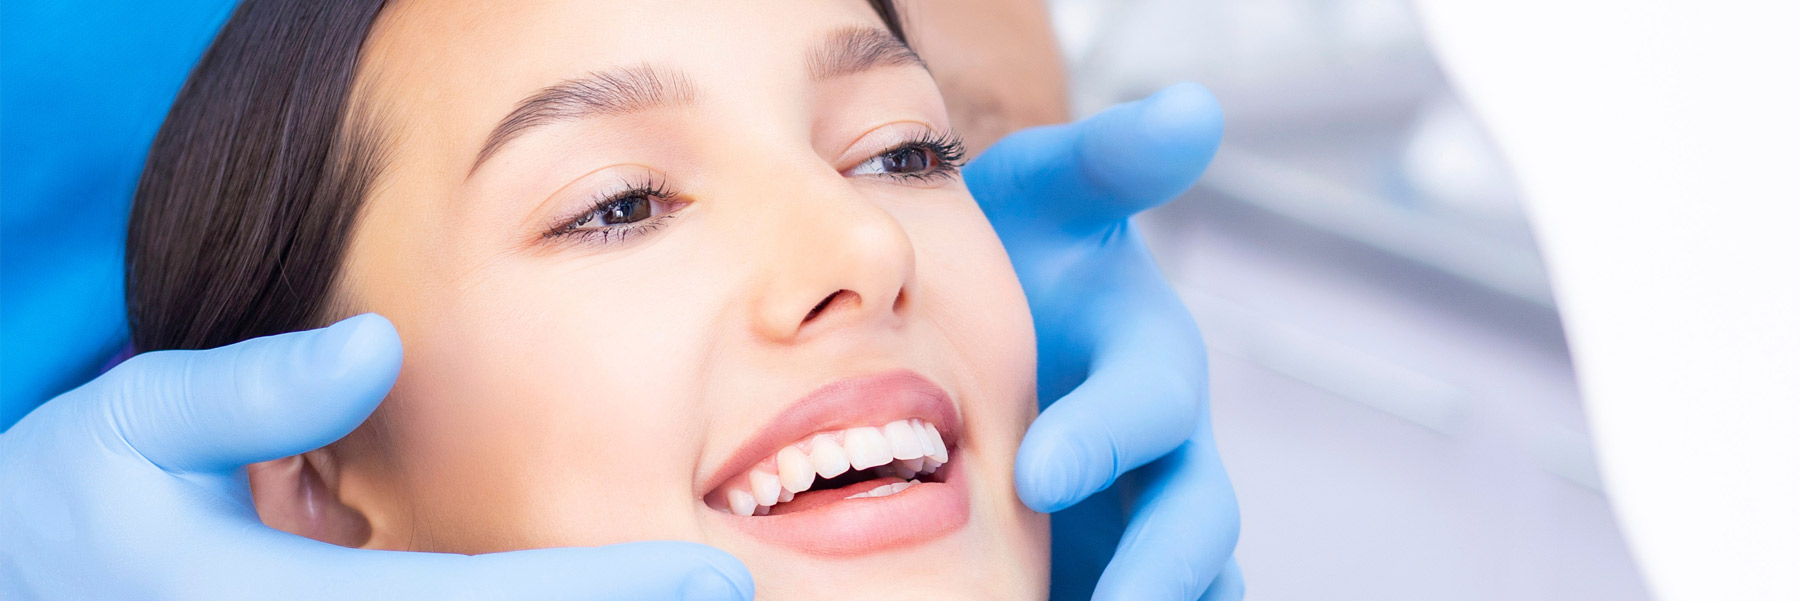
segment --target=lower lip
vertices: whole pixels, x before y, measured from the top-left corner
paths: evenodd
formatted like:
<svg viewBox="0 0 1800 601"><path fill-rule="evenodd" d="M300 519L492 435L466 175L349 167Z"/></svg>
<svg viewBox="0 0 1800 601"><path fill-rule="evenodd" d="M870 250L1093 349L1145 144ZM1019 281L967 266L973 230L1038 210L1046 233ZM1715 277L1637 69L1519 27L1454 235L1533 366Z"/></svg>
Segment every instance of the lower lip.
<svg viewBox="0 0 1800 601"><path fill-rule="evenodd" d="M962 528L970 518L970 503L966 483L959 468L960 457L953 456L940 470L943 482L922 482L891 495L869 498L843 499L795 513L760 516L724 515L733 526L755 538L810 554L841 557L863 555L918 544L944 537Z"/></svg>

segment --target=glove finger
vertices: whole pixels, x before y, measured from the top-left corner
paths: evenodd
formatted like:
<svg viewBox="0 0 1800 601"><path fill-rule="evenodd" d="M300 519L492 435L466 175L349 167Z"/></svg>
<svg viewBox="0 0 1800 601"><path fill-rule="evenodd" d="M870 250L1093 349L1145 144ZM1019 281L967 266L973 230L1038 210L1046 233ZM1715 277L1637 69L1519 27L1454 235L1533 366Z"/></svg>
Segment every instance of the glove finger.
<svg viewBox="0 0 1800 601"><path fill-rule="evenodd" d="M467 576L445 593L474 593L477 598L549 600L607 600L674 599L698 601L750 601L754 596L754 585L747 567L726 552L703 544L672 541L652 541L586 548L545 549L470 556ZM422 580L442 576L434 571L418 573Z"/></svg>
<svg viewBox="0 0 1800 601"><path fill-rule="evenodd" d="M206 578L182 578L190 598L228 598L227 592L258 591L258 598L274 598L392 601L451 599L500 599L521 601L683 599L714 601L751 601L755 588L747 568L731 554L703 544L677 541L634 542L594 547L566 547L471 555L353 549L334 546L266 528L236 532L234 543L201 550L213 568Z"/></svg>
<svg viewBox="0 0 1800 601"><path fill-rule="evenodd" d="M1210 162L1222 135L1223 117L1216 99L1202 85L1180 82L1140 101L1118 105L1076 123L1023 130L1001 140L965 169L965 181L990 218L1003 230L1021 219L1071 233L1090 233L1136 213L1166 202L1191 186Z"/></svg>
<svg viewBox="0 0 1800 601"><path fill-rule="evenodd" d="M1140 496L1119 547L1096 585L1095 600L1183 601L1200 598L1229 565L1238 539L1240 522L1235 496L1211 439L1210 423L1204 423L1178 451L1151 465L1145 472L1147 486Z"/></svg>
<svg viewBox="0 0 1800 601"><path fill-rule="evenodd" d="M1050 404L1030 427L1022 443L1015 466L1016 485L1022 500L1036 511L1051 512L1063 509L1111 485L1120 475L1167 454L1189 438L1207 406L1207 377L1204 347L1188 313L1165 284L1146 290L1141 285L1114 289L1133 291L1109 294L1076 319L1088 319L1092 323L1072 325L1105 330L1106 336L1098 337L1088 378L1066 396Z"/></svg>
<svg viewBox="0 0 1800 601"><path fill-rule="evenodd" d="M1229 560L1219 575L1207 589L1199 601L1241 601L1246 595L1242 572L1237 561L1234 557Z"/></svg>
<svg viewBox="0 0 1800 601"><path fill-rule="evenodd" d="M343 437L368 417L395 382L401 363L401 345L393 325L379 315L369 314L346 319L326 328L259 338L212 350L152 352L132 358L95 382L107 391L104 416L128 446L162 469L179 472L216 472L312 450Z"/></svg>

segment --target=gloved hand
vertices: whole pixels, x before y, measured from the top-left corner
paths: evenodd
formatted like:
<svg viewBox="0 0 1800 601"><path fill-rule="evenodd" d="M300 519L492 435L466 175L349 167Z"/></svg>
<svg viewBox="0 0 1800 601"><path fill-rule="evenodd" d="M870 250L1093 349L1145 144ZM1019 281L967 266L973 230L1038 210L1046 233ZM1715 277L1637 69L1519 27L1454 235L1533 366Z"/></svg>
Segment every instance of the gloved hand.
<svg viewBox="0 0 1800 601"><path fill-rule="evenodd" d="M1128 217L1167 201L1191 186L1210 161L1220 139L1222 118L1215 98L1198 84L1177 84L1145 100L1118 106L1078 123L1025 130L1003 139L965 168L965 181L998 231L1024 287L1035 320L1039 350L1039 392L1044 410L1026 435L1014 469L1020 499L1037 511L1053 512L1052 599L1135 599L1176 601L1241 599L1245 590L1232 554L1239 532L1239 511L1211 433L1205 348L1192 318L1160 272ZM1130 499L1129 524L1122 522Z"/></svg>
<svg viewBox="0 0 1800 601"><path fill-rule="evenodd" d="M591 548L544 549L474 556L347 549L270 529L260 522L249 497L243 465L309 451L342 437L363 421L387 393L401 366L399 336L385 318L367 314L318 330L262 338L212 350L154 352L135 357L93 381L45 403L0 437L0 599L379 599L383 601L457 599L683 599L750 600L753 587L747 568L723 551L690 542L642 542Z"/></svg>

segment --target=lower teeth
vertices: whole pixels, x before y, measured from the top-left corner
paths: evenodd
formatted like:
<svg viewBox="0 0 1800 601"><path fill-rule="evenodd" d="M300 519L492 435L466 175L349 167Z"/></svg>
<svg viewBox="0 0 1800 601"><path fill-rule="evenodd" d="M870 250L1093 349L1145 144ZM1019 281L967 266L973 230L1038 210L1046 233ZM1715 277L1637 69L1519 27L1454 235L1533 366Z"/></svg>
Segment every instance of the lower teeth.
<svg viewBox="0 0 1800 601"><path fill-rule="evenodd" d="M845 499L870 498L874 498L888 496L895 494L920 483L918 480L909 480L901 482L880 486L858 494L847 497Z"/></svg>

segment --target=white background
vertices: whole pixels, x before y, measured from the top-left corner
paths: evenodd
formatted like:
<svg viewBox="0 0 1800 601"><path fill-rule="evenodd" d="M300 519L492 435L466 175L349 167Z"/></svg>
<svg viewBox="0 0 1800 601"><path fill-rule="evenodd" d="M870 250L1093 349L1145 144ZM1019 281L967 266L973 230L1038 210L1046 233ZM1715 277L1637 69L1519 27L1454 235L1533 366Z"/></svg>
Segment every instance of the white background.
<svg viewBox="0 0 1800 601"><path fill-rule="evenodd" d="M1708 4L1705 9L1618 2L1424 2L1418 9L1401 0L1060 0L1052 2L1071 67L1076 106L1086 112L1188 78L1212 87L1227 112L1227 135L1216 163L1193 193L1140 219L1209 338L1219 441L1244 505L1241 558L1255 599L1646 599L1733 599L1800 598L1795 582L1800 380L1800 262L1795 111L1796 17L1780 5Z"/></svg>

